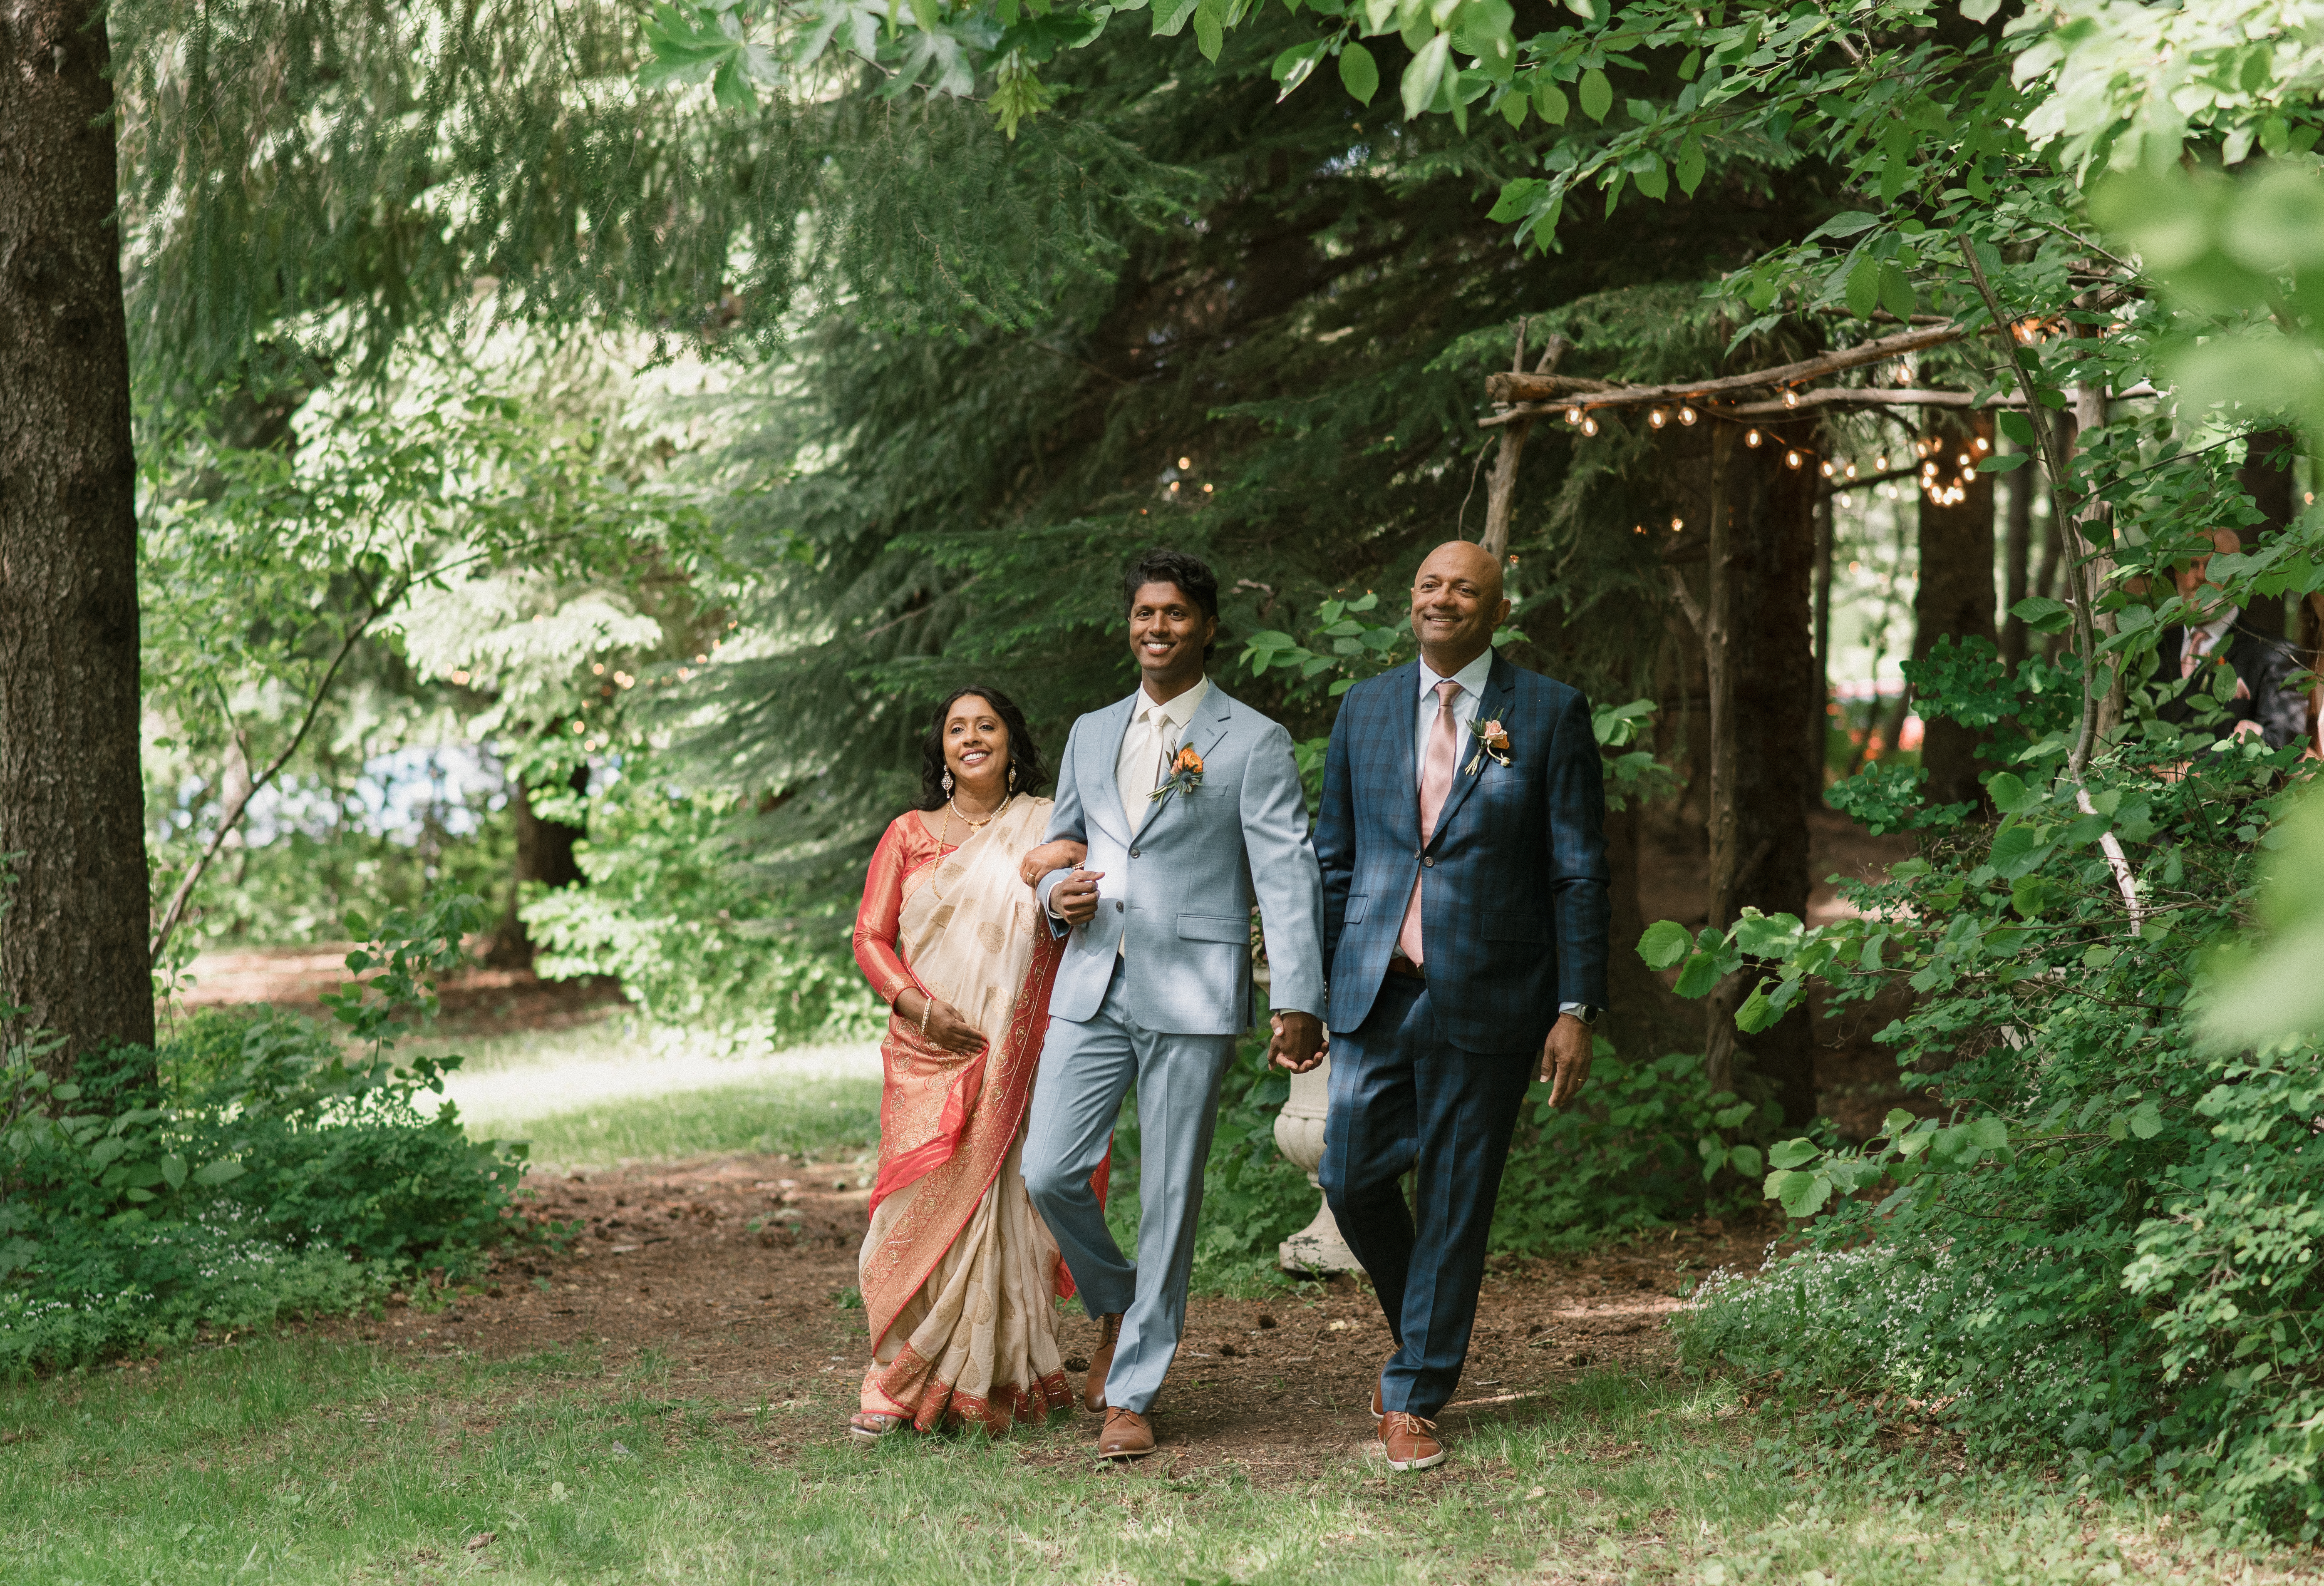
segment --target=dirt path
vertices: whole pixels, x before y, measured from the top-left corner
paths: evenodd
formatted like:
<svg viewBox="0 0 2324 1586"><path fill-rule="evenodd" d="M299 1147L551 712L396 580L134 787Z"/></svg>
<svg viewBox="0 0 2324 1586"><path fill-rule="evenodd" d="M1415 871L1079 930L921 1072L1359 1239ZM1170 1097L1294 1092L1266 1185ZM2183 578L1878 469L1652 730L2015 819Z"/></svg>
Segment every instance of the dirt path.
<svg viewBox="0 0 2324 1586"><path fill-rule="evenodd" d="M865 1354L862 1312L841 1305L853 1287L868 1196L853 1169L772 1157L729 1157L690 1166L613 1172L542 1182L533 1188L535 1209L589 1229L564 1258L504 1261L489 1280L493 1292L433 1312L392 1306L383 1323L345 1323L331 1329L431 1353L455 1348L502 1359L558 1345L595 1346L613 1365L657 1351L685 1393L746 1411L763 1402L822 1414L787 1422L812 1438L841 1437ZM1371 1296L1343 1277L1265 1300L1195 1299L1178 1361L1154 1410L1175 1472L1234 1462L1254 1480L1305 1480L1370 1439L1368 1393L1390 1344ZM1612 1365L1660 1375L1674 1360L1666 1323L1683 1279L1719 1265L1757 1265L1766 1232L1705 1225L1587 1259L1502 1263L1488 1282L1467 1375L1443 1423L1452 1435L1516 1415L1588 1370ZM1073 1309L1064 1339L1075 1384L1095 1326ZM1028 1458L1074 1459L1052 1444ZM1093 1444L1098 1420L1078 1418Z"/></svg>

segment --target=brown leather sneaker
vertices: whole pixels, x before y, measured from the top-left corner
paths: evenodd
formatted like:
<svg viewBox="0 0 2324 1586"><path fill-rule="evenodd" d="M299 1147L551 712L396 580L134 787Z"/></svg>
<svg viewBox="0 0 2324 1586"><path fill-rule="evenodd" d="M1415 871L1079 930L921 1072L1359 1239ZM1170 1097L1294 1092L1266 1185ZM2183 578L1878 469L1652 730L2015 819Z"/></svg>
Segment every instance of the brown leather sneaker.
<svg viewBox="0 0 2324 1586"><path fill-rule="evenodd" d="M1380 1437L1389 1468L1398 1471L1425 1470L1443 1463L1447 1457L1445 1450L1434 1434L1434 1423L1406 1412L1390 1412L1383 1416L1380 1425Z"/></svg>
<svg viewBox="0 0 2324 1586"><path fill-rule="evenodd" d="M1116 1407L1107 1409L1104 1427L1098 1446L1098 1454L1101 1459L1125 1460L1143 1457L1156 1452L1156 1441L1150 1425L1144 1416L1137 1413ZM1440 1450L1435 1457L1440 1460L1443 1457Z"/></svg>
<svg viewBox="0 0 2324 1586"><path fill-rule="evenodd" d="M1104 1388L1116 1347L1122 1320L1121 1313L1099 1316L1101 1335L1099 1344L1093 1350L1085 1375L1082 1401L1085 1408L1093 1413L1103 1413L1107 1408Z"/></svg>

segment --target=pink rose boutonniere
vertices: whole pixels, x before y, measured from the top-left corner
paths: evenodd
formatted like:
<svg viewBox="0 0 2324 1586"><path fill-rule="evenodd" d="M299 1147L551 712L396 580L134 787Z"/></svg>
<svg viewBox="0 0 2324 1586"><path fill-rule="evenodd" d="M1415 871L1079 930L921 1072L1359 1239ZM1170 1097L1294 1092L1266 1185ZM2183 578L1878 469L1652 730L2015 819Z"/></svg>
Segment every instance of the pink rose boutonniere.
<svg viewBox="0 0 2324 1586"><path fill-rule="evenodd" d="M1478 752L1464 769L1466 774L1476 774L1488 755L1504 768L1511 764L1510 741L1507 730L1499 719L1482 721L1471 720L1468 728L1478 742Z"/></svg>

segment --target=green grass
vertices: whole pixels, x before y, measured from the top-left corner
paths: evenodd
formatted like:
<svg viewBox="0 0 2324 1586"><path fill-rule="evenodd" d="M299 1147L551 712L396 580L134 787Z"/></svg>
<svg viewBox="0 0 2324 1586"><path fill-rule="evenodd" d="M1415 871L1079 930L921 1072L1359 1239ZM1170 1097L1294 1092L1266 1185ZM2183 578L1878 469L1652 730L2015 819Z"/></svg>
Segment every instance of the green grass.
<svg viewBox="0 0 2324 1586"><path fill-rule="evenodd" d="M827 1440L839 1397L742 1406L697 1399L652 1360L613 1370L590 1355L550 1353L494 1366L467 1359L395 1362L371 1348L272 1338L162 1363L0 1389L0 1579L14 1584L493 1579L518 1582L929 1582L1372 1583L1541 1580L1912 1582L2217 1578L2246 1562L2182 1539L2138 1501L2078 1498L2017 1475L1946 1477L1912 1455L1818 1462L1722 1385L1595 1376L1523 1420L1461 1435L1445 1471L1399 1479L1351 1452L1315 1477L1268 1486L1236 1465L1097 1471L1084 1459L1090 1427L1071 1419L994 1444L977 1438L899 1441L870 1449Z"/></svg>
<svg viewBox="0 0 2324 1586"><path fill-rule="evenodd" d="M623 1160L669 1160L733 1152L754 1152L827 1160L845 1158L877 1147L881 1085L870 1079L816 1077L768 1081L646 1097L622 1098L530 1119L522 1128L535 1159L567 1166L603 1165Z"/></svg>

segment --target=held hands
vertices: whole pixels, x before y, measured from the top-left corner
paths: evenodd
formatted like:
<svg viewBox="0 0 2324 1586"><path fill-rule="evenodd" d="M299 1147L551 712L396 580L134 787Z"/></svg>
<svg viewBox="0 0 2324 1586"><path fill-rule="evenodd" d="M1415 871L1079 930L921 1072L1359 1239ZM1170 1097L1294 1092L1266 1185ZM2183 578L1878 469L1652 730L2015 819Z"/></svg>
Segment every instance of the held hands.
<svg viewBox="0 0 2324 1586"><path fill-rule="evenodd" d="M1055 913L1072 926L1084 927L1096 917L1099 900L1098 883L1103 874L1076 868L1065 880L1056 884L1050 893L1050 905Z"/></svg>
<svg viewBox="0 0 2324 1586"><path fill-rule="evenodd" d="M1272 1013L1268 1058L1270 1065L1292 1074L1305 1074L1315 1068L1323 1060L1329 1045L1320 1019L1311 1012L1286 1011Z"/></svg>
<svg viewBox="0 0 2324 1586"><path fill-rule="evenodd" d="M1021 881L1028 887L1036 884L1050 871L1078 866L1085 859L1087 851L1084 844L1069 839L1058 839L1030 848L1020 860L1019 872Z"/></svg>
<svg viewBox="0 0 2324 1586"><path fill-rule="evenodd" d="M954 1007L941 999L931 999L916 988L908 988L898 995L894 1006L895 1018L918 1031L925 1010L927 1039L942 1049L960 1055L973 1054L985 1045L985 1037Z"/></svg>
<svg viewBox="0 0 2324 1586"><path fill-rule="evenodd" d="M1570 1103L1586 1083L1593 1059L1591 1028L1572 1014L1560 1015L1544 1044L1538 1076L1541 1082L1552 1084L1549 1105L1561 1108Z"/></svg>

